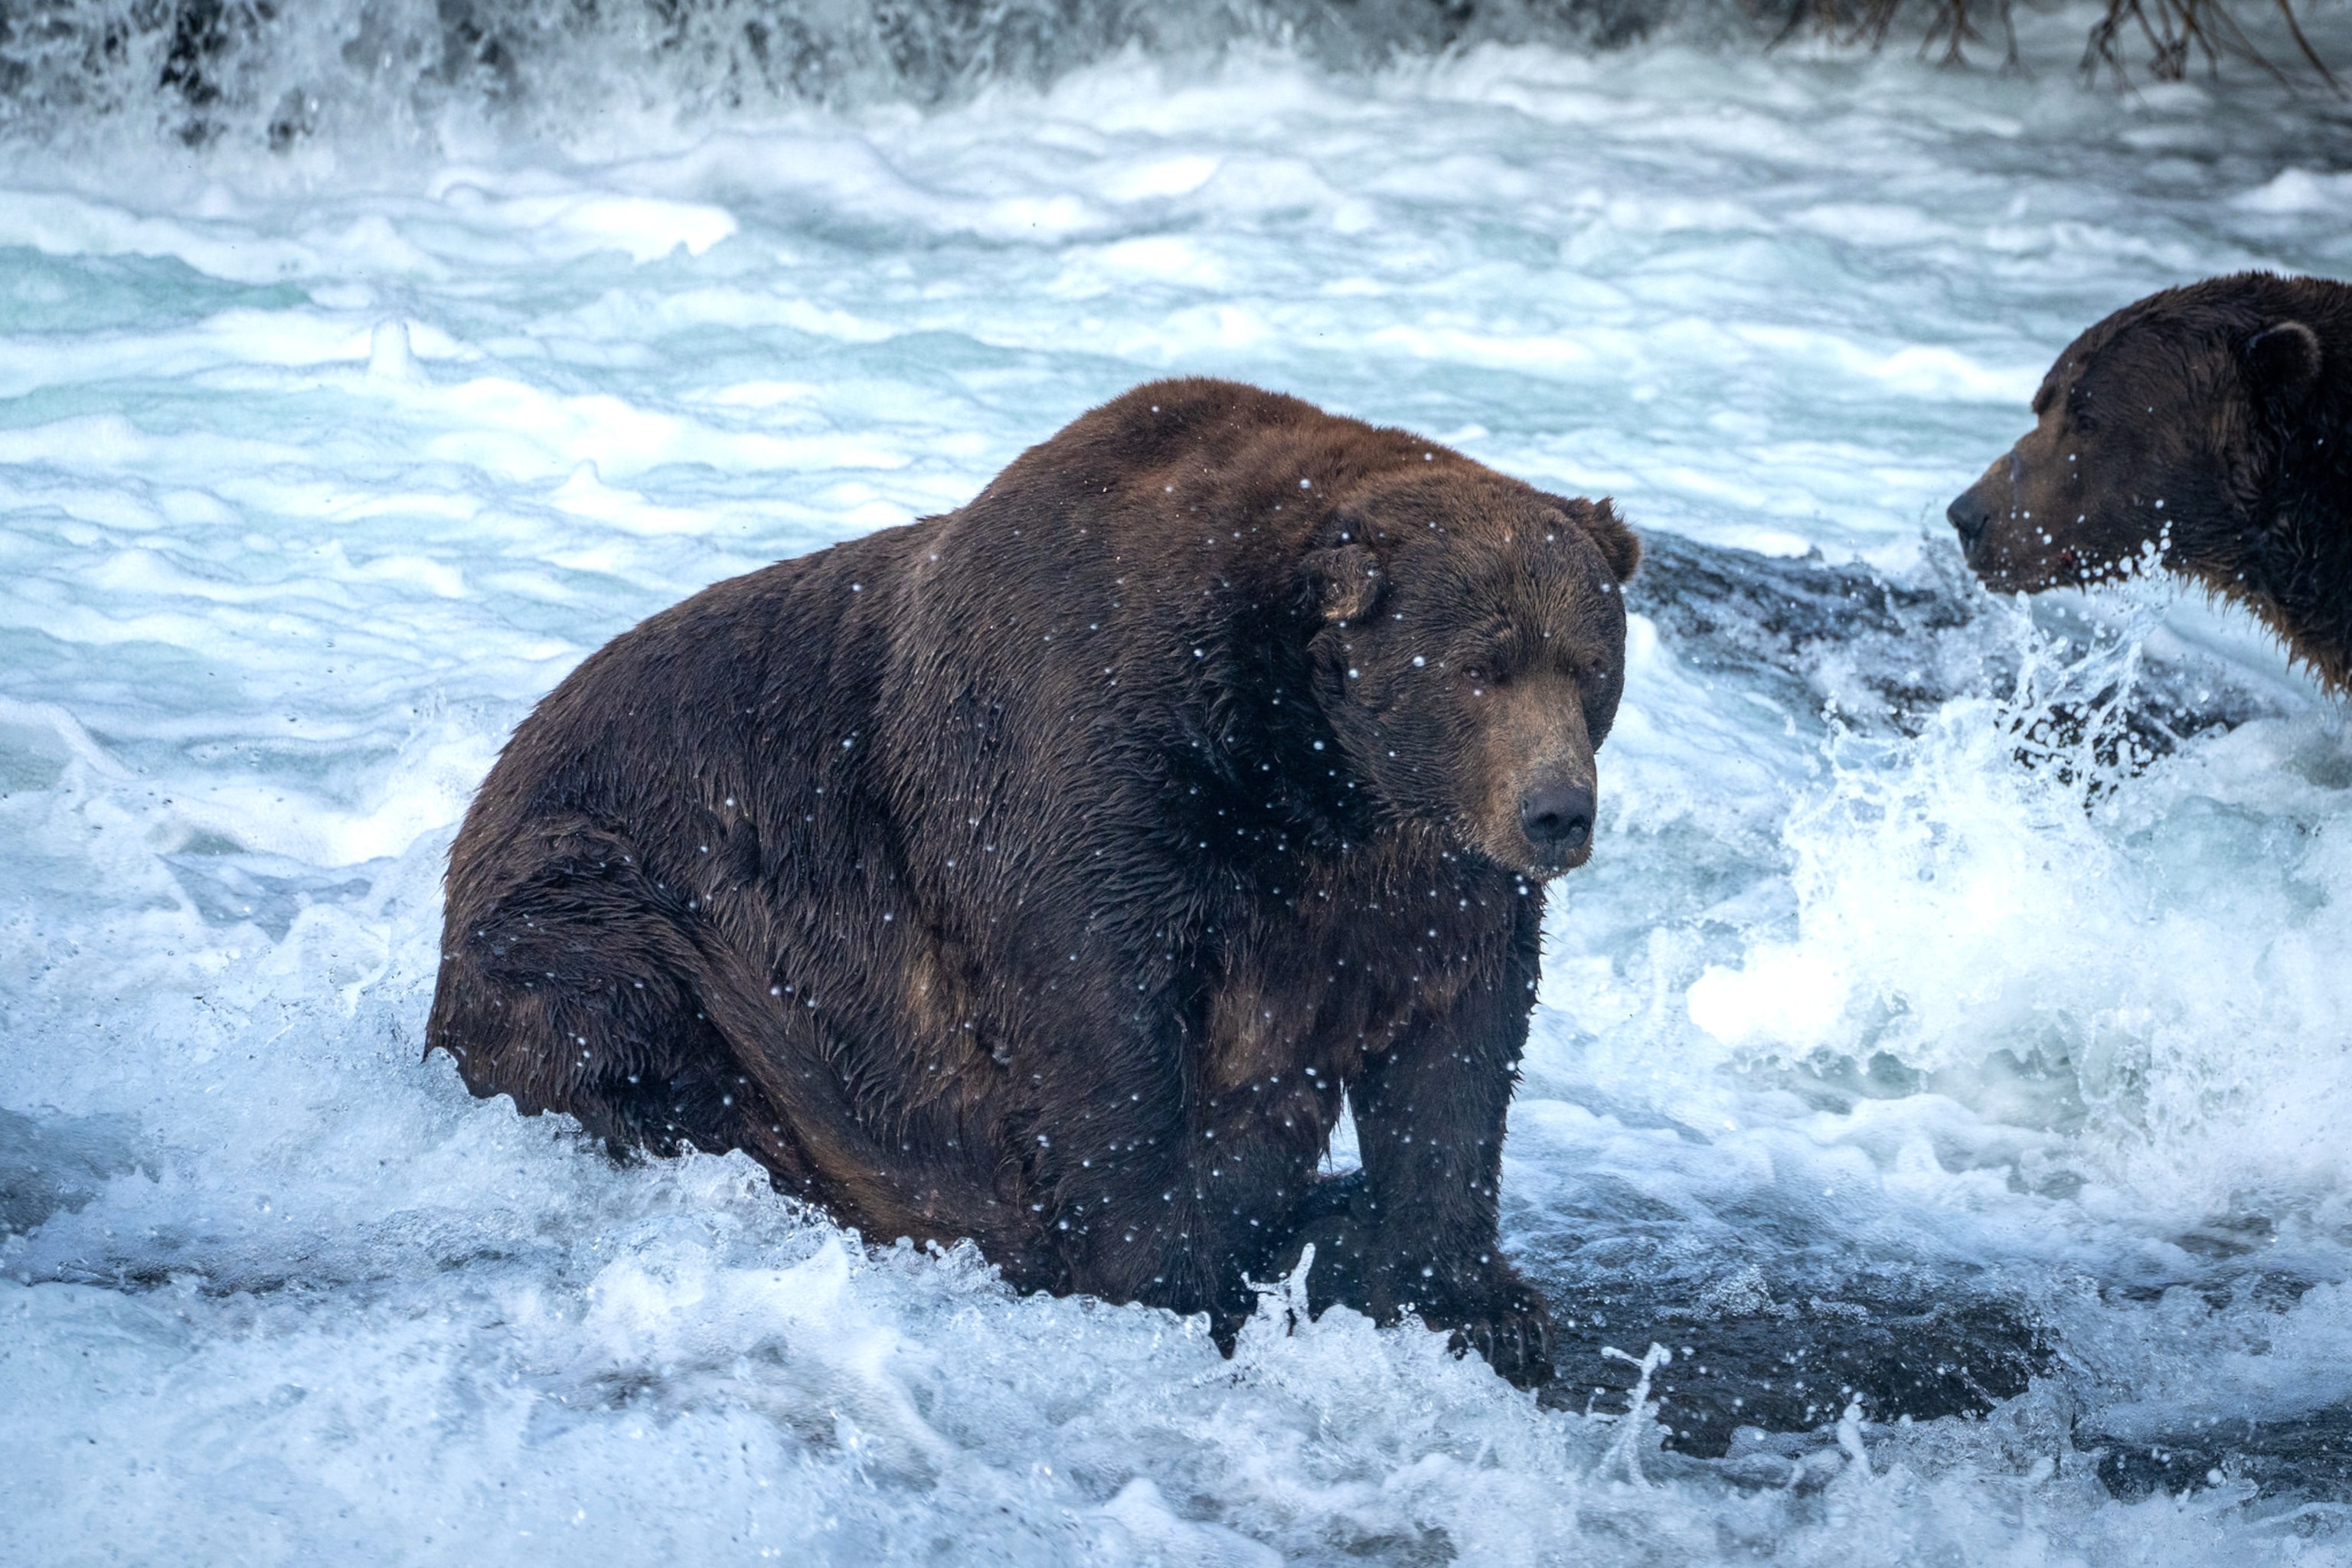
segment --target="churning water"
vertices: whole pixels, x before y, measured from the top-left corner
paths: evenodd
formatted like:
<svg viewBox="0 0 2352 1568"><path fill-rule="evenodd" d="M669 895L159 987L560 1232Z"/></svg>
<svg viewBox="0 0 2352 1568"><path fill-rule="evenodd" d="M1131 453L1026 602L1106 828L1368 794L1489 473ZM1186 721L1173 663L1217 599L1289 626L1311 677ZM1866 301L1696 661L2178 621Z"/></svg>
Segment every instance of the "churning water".
<svg viewBox="0 0 2352 1568"><path fill-rule="evenodd" d="M1907 59L1500 43L1349 73L1289 34L1207 57L1124 47L1058 73L959 66L922 90L746 91L721 49L638 73L612 28L494 57L449 3L436 65L402 72L402 6L353 5L269 53L267 8L223 6L197 80L133 5L115 40L13 6L0 268L0 1552L8 1561L1546 1563L2347 1561L2352 1542L2352 736L2252 623L2155 585L2026 607L1991 600L1959 575L1939 509L2017 431L2040 370L2079 326L2157 287L2232 268L2351 271L2352 118L2257 78L2097 96L2067 77L2084 17L2025 18L2034 79L1939 73ZM1234 374L1431 434L1549 488L1615 495L1651 539L1595 864L1561 883L1506 1169L1506 1238L1560 1310L1562 1383L1522 1394L1423 1332L1266 1310L1230 1362L1171 1315L1008 1295L973 1257L870 1247L780 1201L742 1158L614 1166L565 1124L467 1100L446 1060L419 1061L446 847L509 726L603 639L711 580L962 500L1021 447L1138 379L1171 371Z"/></svg>

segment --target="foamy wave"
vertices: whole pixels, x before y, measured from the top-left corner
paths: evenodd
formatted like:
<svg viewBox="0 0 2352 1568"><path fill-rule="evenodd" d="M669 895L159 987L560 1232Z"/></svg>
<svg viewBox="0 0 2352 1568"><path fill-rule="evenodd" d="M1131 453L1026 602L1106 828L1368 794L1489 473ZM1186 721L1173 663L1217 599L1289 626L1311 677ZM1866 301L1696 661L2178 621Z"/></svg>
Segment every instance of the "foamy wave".
<svg viewBox="0 0 2352 1568"><path fill-rule="evenodd" d="M0 125L42 139L95 121L130 121L195 145L222 138L283 148L321 132L428 135L446 118L571 127L609 113L650 110L670 114L879 100L938 103L994 82L1042 83L1127 49L1171 58L1210 57L1240 44L1280 47L1327 65L1355 68L1481 42L1594 45L1638 37L1684 0L1385 0L1340 6L1314 0L646 0L593 6L562 0L331 0L297 6L250 0L51 0L0 13Z"/></svg>
<svg viewBox="0 0 2352 1568"><path fill-rule="evenodd" d="M2185 595L2163 581L2142 581L2103 598L2106 621L2047 629L2019 605L2005 616L2018 670L2008 690L1944 703L1920 735L1889 742L1850 731L1832 738L1827 776L1791 810L1782 831L1797 906L1794 932L1754 941L1738 963L1711 965L1689 988L1689 1017L1715 1039L1772 1060L1890 1058L1943 1091L2012 1120L2084 1133L2113 1176L2158 1202L2218 1213L2254 1190L2328 1193L2352 1176L2326 1110L2352 1092L2352 979L2333 956L2352 892L2352 848L2340 830L2342 756L2323 719L2273 716L2160 755L2131 721L2148 645Z"/></svg>

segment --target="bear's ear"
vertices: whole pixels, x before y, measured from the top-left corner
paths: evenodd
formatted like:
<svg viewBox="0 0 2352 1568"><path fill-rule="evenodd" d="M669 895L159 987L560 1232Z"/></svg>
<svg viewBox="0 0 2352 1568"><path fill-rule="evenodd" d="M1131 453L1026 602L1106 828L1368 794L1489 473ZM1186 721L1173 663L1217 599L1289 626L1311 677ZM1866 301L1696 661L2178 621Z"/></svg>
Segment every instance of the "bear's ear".
<svg viewBox="0 0 2352 1568"><path fill-rule="evenodd" d="M2315 331L2304 322L2290 320L2272 326L2247 339L2242 350L2250 381L2261 393L2292 406L2298 404L2317 381L2323 366L2323 349Z"/></svg>
<svg viewBox="0 0 2352 1568"><path fill-rule="evenodd" d="M1305 562L1304 578L1314 611L1329 622L1359 621L1370 614L1379 598L1383 584L1377 558L1361 544L1351 542L1311 552Z"/></svg>
<svg viewBox="0 0 2352 1568"><path fill-rule="evenodd" d="M1589 505L1583 524L1620 584L1629 581L1638 568L1643 555L1641 542L1613 510L1613 498L1605 497Z"/></svg>

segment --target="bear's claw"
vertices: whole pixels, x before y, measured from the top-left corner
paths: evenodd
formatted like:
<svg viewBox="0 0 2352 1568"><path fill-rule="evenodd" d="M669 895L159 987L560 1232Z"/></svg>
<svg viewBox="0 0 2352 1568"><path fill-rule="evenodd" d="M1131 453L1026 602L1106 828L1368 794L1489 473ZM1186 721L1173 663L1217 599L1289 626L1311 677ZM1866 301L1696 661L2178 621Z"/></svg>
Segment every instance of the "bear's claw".
<svg viewBox="0 0 2352 1568"><path fill-rule="evenodd" d="M1532 1388L1549 1382L1554 1374L1551 1324L1542 1308L1516 1303L1490 1316L1472 1320L1455 1328L1449 1342L1455 1354L1464 1355L1474 1350L1500 1375L1518 1387Z"/></svg>

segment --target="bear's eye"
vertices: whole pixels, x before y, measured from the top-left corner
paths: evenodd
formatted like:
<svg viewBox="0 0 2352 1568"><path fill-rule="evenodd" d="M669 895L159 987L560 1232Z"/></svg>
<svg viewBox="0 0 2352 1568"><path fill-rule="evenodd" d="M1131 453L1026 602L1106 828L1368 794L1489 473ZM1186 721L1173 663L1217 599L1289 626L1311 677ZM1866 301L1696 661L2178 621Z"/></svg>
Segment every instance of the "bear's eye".
<svg viewBox="0 0 2352 1568"><path fill-rule="evenodd" d="M2076 434L2090 434L2097 428L2097 421L2089 409L2087 399L2078 387L2069 394L2066 407L2067 424Z"/></svg>
<svg viewBox="0 0 2352 1568"><path fill-rule="evenodd" d="M1465 676L1475 684L1484 685L1490 681L1490 672L1488 668L1484 662L1475 661L1465 666L1464 672Z"/></svg>

